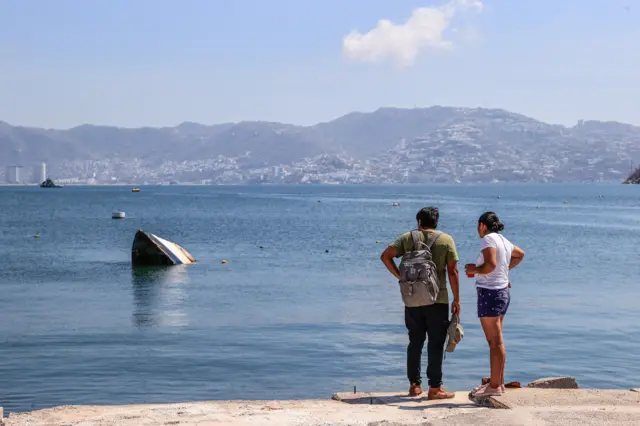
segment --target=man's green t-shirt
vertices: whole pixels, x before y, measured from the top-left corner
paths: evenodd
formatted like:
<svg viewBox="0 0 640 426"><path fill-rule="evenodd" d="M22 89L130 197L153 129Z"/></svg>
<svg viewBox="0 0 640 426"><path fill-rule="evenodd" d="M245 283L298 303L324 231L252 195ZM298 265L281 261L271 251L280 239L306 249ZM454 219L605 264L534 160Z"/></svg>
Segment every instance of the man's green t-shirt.
<svg viewBox="0 0 640 426"><path fill-rule="evenodd" d="M433 260L436 265L440 286L440 290L438 296L437 303L448 303L447 276L447 265L448 261L458 261L459 259L454 240L450 235L443 233L436 241L431 249ZM413 250L413 242L411 232L407 232L399 237L391 246L395 249L398 257L404 256L402 255ZM426 243L432 235L434 231L422 231L422 241Z"/></svg>

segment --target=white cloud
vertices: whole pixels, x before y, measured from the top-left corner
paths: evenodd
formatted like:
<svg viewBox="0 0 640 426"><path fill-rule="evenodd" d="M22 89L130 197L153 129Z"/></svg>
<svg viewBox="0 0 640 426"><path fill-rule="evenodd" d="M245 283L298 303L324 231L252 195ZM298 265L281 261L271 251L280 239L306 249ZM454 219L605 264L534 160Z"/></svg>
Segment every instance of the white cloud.
<svg viewBox="0 0 640 426"><path fill-rule="evenodd" d="M357 61L376 62L391 60L402 66L409 66L413 64L419 54L431 50L444 50L449 49L453 46L453 42L446 38L446 32L450 27L454 18L461 13L473 11L480 12L483 7L482 0L451 0L447 3L439 6L416 8L405 24L395 24L389 20L383 19L378 22L375 28L364 34L354 30L343 38L343 53L346 58Z"/></svg>

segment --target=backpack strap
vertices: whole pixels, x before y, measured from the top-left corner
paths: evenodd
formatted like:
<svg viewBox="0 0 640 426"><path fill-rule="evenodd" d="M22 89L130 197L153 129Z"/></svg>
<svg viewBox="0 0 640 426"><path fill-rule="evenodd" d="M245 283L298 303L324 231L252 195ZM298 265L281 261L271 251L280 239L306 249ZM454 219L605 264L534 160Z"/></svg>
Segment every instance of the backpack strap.
<svg viewBox="0 0 640 426"><path fill-rule="evenodd" d="M420 250L424 247L429 247L430 251L436 241L444 232L438 231L434 231L430 239L426 243L422 241L423 232L420 230L412 230L411 235L413 243L413 250L415 251Z"/></svg>
<svg viewBox="0 0 640 426"><path fill-rule="evenodd" d="M411 234L413 245L413 251L416 251L421 249L420 245L424 244L421 240L421 234L422 234L420 230L413 230L412 229Z"/></svg>
<svg viewBox="0 0 640 426"><path fill-rule="evenodd" d="M434 231L430 239L427 243L426 245L431 249L437 240L443 233L444 232L438 231Z"/></svg>

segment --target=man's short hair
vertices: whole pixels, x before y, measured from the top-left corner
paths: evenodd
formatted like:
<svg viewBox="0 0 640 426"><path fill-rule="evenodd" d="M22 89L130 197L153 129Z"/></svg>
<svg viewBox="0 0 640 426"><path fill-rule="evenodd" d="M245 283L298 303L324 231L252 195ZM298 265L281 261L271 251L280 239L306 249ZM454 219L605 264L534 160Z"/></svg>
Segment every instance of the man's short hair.
<svg viewBox="0 0 640 426"><path fill-rule="evenodd" d="M425 228L429 228L436 229L438 225L439 217L439 211L437 207L425 207L418 212L416 216L416 220L420 223L421 227Z"/></svg>

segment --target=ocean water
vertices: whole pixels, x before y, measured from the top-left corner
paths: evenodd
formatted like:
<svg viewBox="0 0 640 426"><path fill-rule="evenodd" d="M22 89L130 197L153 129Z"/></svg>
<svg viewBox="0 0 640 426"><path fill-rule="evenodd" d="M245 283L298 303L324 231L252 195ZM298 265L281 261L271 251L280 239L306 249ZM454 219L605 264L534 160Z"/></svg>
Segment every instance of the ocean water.
<svg viewBox="0 0 640 426"><path fill-rule="evenodd" d="M475 260L480 242L475 232L477 217L486 210L495 210L506 225L505 235L528 252L523 264L512 273L512 302L506 322L507 379L525 382L543 376L574 375L582 387L625 388L640 386L640 187L613 184L583 185L319 186L143 187L139 194L126 187L0 188L0 405L7 411L23 411L65 404L120 404L222 399L325 398L338 391L405 391L406 331L403 324L403 309L397 285L378 259L383 248L399 234L413 228L416 210L427 204L441 207L441 229L455 236L462 264ZM445 385L452 390L469 389L488 373L488 350L476 316L474 282L461 274L462 319L466 332L463 342L445 361ZM132 271L129 251L136 229L144 229L181 244L199 260L194 265ZM125 210L126 220L111 220L111 211Z"/></svg>

